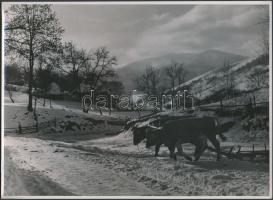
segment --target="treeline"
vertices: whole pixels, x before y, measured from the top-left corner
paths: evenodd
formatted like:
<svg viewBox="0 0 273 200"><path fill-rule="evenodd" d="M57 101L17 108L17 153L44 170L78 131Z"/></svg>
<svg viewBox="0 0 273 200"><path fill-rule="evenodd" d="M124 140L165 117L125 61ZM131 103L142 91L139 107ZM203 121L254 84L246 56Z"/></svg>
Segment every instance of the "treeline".
<svg viewBox="0 0 273 200"><path fill-rule="evenodd" d="M64 30L57 18L56 14L52 9L51 5L37 5L24 4L20 5L12 5L5 13L6 20L5 27L5 56L14 58L9 64L5 62L5 79L6 83L11 83L21 85L25 84L28 85L29 101L28 110L33 111L32 102L33 89L39 89L40 95L45 94L49 89L50 84L53 82L57 83L63 91L66 91L79 99L86 93L92 89L119 94L123 92L123 85L119 80L113 68L117 63L117 58L105 47L100 47L93 51L78 48L73 41L63 42L62 38Z"/></svg>
<svg viewBox="0 0 273 200"><path fill-rule="evenodd" d="M77 49L75 45L71 42L66 42L63 47L61 53L57 55L43 56L39 56L35 65L33 76L33 86L35 93L45 97L49 91L51 83L55 83L60 86L63 93L68 92L72 99L80 99L84 94L89 93L91 89L103 92L110 92L116 94L122 94L124 87L122 83L118 78L113 68L116 63L116 58L110 55L110 52L104 47L96 49L96 51L87 53L84 49ZM5 65L5 82L9 84L22 85L28 84L29 80L29 67L22 65L20 67L19 62L13 62L13 63Z"/></svg>
<svg viewBox="0 0 273 200"><path fill-rule="evenodd" d="M183 63L179 63L172 61L170 64L158 69L151 65L147 66L145 72L138 77L137 77L136 81L137 85L137 89L142 91L149 95L162 95L168 93L175 94L175 87L180 85L185 82L188 72L185 68Z"/></svg>

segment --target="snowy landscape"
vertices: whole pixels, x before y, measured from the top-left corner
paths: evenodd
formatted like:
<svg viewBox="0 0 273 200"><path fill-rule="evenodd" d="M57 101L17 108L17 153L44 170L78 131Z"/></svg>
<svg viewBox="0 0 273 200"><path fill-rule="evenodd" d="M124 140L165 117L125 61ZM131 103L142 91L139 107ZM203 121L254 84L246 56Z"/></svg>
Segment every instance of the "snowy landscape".
<svg viewBox="0 0 273 200"><path fill-rule="evenodd" d="M267 196L269 189L269 168L268 163L253 162L237 160L232 160L225 158L220 162L216 162L213 153L206 152L198 162L191 162L179 157L177 162L169 160L167 148L162 148L160 157L153 158L153 149L146 149L143 143L138 146L132 145L132 137L130 133L122 132L115 136L109 136L105 134L118 132L123 126L111 126L103 123L95 125L83 119L93 119L114 120L109 117L92 114L87 116L77 111L58 107L53 104L53 108L44 108L41 104L36 108L39 118L46 121L55 118L62 119L57 126L57 130L49 127L36 133L19 135L15 133L6 134L4 142L5 148L5 190L7 195L18 195L22 196L33 195L74 195L99 196L103 194L107 196L122 195L130 196L147 195L180 195L193 196L208 195L212 196L225 195L235 196L240 195L258 195ZM4 109L5 119L5 127L17 127L20 120L23 127L34 122L32 113L28 113L24 110L27 103L23 101L27 94L18 94L18 103L11 104L9 98L5 96L5 105ZM86 124L87 131L77 129L68 131L60 131L61 122L70 120L79 124ZM250 142L244 141L237 141L231 145L240 144L251 148ZM184 146L184 150L191 154L193 146L189 144ZM268 140L264 140L260 142L261 146ZM230 146L230 142L220 144Z"/></svg>
<svg viewBox="0 0 273 200"><path fill-rule="evenodd" d="M270 144L271 135L270 100L269 90L272 90L270 75L272 66L269 60L269 43L266 49L264 43L260 45L255 55L241 55L237 52L207 49L195 53L185 53L169 52L131 61L117 67L119 60L106 47L89 50L77 47L76 42L63 42L61 37L64 31L56 17L61 19L66 10L61 11L63 6L19 5L6 5L6 32L7 36L4 69L2 104L3 113L2 128L3 171L1 171L2 187L1 197L35 196L39 197L72 196L110 196L114 198L118 196L151 196L207 197L270 197L272 184L270 178L271 149ZM177 146L177 160L173 159L171 151L171 144L168 139L172 133L167 131L157 157L155 154L156 146L147 147L149 135L157 131L161 132L169 121L179 124L179 120L192 119L203 119L207 117L216 120L213 126L218 132L214 136L220 143L220 153L209 137L205 136L206 148L197 161L190 161L181 155ZM48 26L55 30L53 38L42 26L31 48L22 42L24 33L17 30L16 23L20 23L20 12L29 14L29 10L51 21ZM192 142L185 142L179 137L175 145L182 144L183 152L192 158L196 158L195 152L199 145ZM224 7L195 7L181 15L182 22L189 26L184 20L190 19L197 20L189 13L201 11L197 9L213 9L216 13ZM140 110L138 98L148 101L150 96L156 96L160 99L156 106L146 105ZM96 103L97 108L88 110L84 107L83 100L86 95L90 95L90 90L95 92L90 104ZM254 19L264 13L264 6L258 9L246 4L245 13L249 8ZM164 25L171 30L174 23L160 25L158 34L162 34ZM180 92L187 92L189 100L179 96ZM145 138L135 145L135 139L141 135ZM176 130L181 135L189 134L188 130ZM193 141L200 138L204 131L193 137ZM111 101L101 101L101 94ZM125 102L129 100L128 107L119 106ZM41 40L39 34L43 35L48 40ZM236 4L233 9L234 14L238 12ZM113 94L121 96L111 100ZM214 129L210 129L209 134L214 134ZM245 24L251 23L243 17ZM218 160L219 152L223 158ZM162 97L171 96L168 100ZM8 11L15 15L7 15ZM51 44L52 48L45 46Z"/></svg>

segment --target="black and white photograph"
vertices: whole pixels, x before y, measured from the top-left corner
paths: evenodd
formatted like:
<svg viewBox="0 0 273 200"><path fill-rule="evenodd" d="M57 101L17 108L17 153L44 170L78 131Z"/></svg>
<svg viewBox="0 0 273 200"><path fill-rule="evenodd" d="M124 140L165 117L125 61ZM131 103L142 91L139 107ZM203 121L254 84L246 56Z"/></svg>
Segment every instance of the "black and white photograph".
<svg viewBox="0 0 273 200"><path fill-rule="evenodd" d="M101 198L154 199L158 198L201 199L207 198L222 199L272 199L272 1L69 1L34 1L18 2L7 1L1 3L1 45L1 198L65 199L76 198Z"/></svg>

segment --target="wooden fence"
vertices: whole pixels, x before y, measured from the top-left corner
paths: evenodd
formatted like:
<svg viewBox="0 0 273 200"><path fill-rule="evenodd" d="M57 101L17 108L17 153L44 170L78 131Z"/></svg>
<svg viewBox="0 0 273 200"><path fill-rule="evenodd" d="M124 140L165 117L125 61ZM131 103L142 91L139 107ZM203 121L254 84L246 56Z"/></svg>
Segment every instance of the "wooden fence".
<svg viewBox="0 0 273 200"><path fill-rule="evenodd" d="M199 109L203 111L213 111L220 116L227 116L232 115L234 116L239 115L237 116L244 115L248 115L253 117L257 115L255 114L262 113L269 113L269 102L264 102L254 103L250 101L250 103L249 104L231 105L218 105L198 106Z"/></svg>
<svg viewBox="0 0 273 200"><path fill-rule="evenodd" d="M55 118L51 120L42 122L38 122L38 118L36 118L35 125L29 126L22 126L20 122L18 122L18 127L12 128L6 128L4 129L4 133L16 133L20 134L31 133L37 133L39 130L44 129L49 127L53 127L56 128L57 126L57 118ZM104 124L106 123L110 125L122 126L125 125L125 124L124 120L111 120L97 119L89 118L87 119L95 125L98 124Z"/></svg>
<svg viewBox="0 0 273 200"><path fill-rule="evenodd" d="M40 124L37 119L35 125L29 126L22 126L20 122L18 122L18 127L14 128L6 128L4 129L4 133L15 133L22 134L33 133L37 133L40 129L44 129L50 127L55 127L56 129L57 124L57 120L55 117L55 119L44 122L40 122Z"/></svg>

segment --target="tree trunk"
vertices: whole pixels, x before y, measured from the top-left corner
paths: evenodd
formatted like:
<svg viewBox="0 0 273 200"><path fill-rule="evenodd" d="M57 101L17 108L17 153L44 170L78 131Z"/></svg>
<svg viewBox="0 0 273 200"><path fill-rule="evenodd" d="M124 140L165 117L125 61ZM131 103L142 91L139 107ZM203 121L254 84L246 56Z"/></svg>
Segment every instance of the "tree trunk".
<svg viewBox="0 0 273 200"><path fill-rule="evenodd" d="M12 93L10 89L8 91L10 99L12 102L13 104L14 102L14 101L12 97Z"/></svg>
<svg viewBox="0 0 273 200"><path fill-rule="evenodd" d="M33 70L34 60L33 56L32 47L30 49L30 54L29 65L30 69L29 74L29 96L28 109L27 107L28 111L33 111L32 102L32 96L33 80Z"/></svg>
<svg viewBox="0 0 273 200"><path fill-rule="evenodd" d="M174 105L174 90L175 84L173 79L172 84L172 96L171 100L172 106L172 110L175 110L173 109Z"/></svg>
<svg viewBox="0 0 273 200"><path fill-rule="evenodd" d="M162 96L163 94L161 92L160 99L160 109L161 113L163 109L163 103Z"/></svg>
<svg viewBox="0 0 273 200"><path fill-rule="evenodd" d="M36 113L37 100L37 97L35 97L35 103L34 112Z"/></svg>

